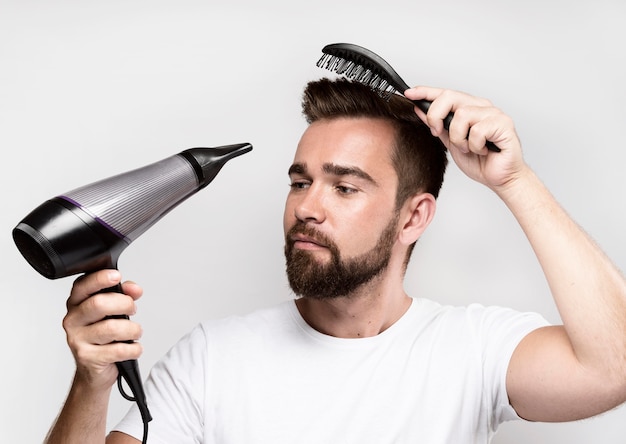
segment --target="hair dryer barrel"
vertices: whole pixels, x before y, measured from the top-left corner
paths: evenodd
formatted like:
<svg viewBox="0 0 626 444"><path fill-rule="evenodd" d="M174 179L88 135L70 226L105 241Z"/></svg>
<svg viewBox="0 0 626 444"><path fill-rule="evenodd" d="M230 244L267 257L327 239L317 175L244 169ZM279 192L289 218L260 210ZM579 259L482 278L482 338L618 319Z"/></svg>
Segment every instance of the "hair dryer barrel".
<svg viewBox="0 0 626 444"><path fill-rule="evenodd" d="M32 267L45 277L52 279L63 277L78 273L94 271L105 268L115 268L120 254L128 245L177 205L210 183L228 160L250 151L253 147L247 143L210 148L192 148L158 162L75 189L45 202L30 213L13 229L13 238L19 250Z"/></svg>

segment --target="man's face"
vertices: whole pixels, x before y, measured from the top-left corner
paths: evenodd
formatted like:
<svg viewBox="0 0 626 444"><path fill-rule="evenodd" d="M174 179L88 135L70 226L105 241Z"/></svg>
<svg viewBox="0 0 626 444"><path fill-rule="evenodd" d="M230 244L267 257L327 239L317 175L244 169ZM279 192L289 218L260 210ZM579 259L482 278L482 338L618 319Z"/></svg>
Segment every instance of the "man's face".
<svg viewBox="0 0 626 444"><path fill-rule="evenodd" d="M296 294L307 297L322 298L346 296L385 270L397 240L398 213L395 207L397 177L391 162L391 150L394 132L389 123L377 119L363 118L353 119L341 118L314 122L305 132L299 144L290 170L291 190L287 199L284 217L284 227L286 238L285 252L289 282Z"/></svg>

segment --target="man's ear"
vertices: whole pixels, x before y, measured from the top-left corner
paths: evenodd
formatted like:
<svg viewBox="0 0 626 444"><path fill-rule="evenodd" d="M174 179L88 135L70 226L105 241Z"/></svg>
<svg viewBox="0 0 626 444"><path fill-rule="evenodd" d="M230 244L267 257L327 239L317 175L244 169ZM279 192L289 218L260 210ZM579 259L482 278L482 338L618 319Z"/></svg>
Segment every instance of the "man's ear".
<svg viewBox="0 0 626 444"><path fill-rule="evenodd" d="M401 210L400 222L402 223L399 235L399 239L402 244L410 245L417 241L433 219L436 209L436 200L432 194L428 193L420 193L413 196L406 201Z"/></svg>

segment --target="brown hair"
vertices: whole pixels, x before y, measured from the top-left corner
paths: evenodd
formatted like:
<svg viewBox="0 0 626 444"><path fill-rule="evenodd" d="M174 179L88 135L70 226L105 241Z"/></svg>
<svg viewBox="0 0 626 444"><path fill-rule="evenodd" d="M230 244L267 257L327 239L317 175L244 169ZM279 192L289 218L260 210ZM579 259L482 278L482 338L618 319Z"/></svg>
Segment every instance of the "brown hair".
<svg viewBox="0 0 626 444"><path fill-rule="evenodd" d="M392 162L398 177L398 188L396 194L396 207L400 208L408 198L419 192L428 192L437 198L441 187L447 163L446 149L439 139L433 136L428 128L415 114L412 102L402 96L394 94L388 99L382 97L368 86L342 78L331 80L326 78L308 83L303 94L302 106L303 114L309 124L322 119L330 119L342 117L365 117L382 119L391 123L395 129L395 144L392 156Z"/></svg>

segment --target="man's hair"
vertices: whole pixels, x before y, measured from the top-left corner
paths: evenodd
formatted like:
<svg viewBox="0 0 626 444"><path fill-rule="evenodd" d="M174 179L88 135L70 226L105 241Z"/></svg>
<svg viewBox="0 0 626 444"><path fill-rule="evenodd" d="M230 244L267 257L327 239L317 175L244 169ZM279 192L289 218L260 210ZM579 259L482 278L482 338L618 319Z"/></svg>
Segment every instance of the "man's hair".
<svg viewBox="0 0 626 444"><path fill-rule="evenodd" d="M388 100L382 97L368 86L342 78L331 80L326 78L308 83L303 94L302 110L307 122L310 124L318 120L346 117L351 118L363 117L381 119L389 122L395 130L395 141L392 153L392 163L398 177L398 188L396 192L396 209L400 208L408 198L420 192L427 192L438 198L447 163L446 148L439 139L433 136L428 128L415 113L413 103L404 97L394 94Z"/></svg>

